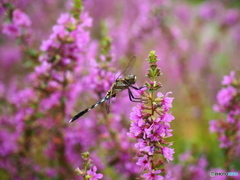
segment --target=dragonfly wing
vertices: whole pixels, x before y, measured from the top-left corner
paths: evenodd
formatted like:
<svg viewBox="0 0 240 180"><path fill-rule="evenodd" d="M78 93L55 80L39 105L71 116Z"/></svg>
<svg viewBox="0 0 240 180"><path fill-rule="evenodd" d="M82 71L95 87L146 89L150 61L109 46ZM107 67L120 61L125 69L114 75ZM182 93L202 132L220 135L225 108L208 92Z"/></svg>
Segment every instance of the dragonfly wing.
<svg viewBox="0 0 240 180"><path fill-rule="evenodd" d="M105 103L105 108L108 115L110 111L110 104L111 98L110 98L106 100Z"/></svg>
<svg viewBox="0 0 240 180"><path fill-rule="evenodd" d="M132 68L136 61L136 56L133 56L130 61L129 61L127 66L126 67L122 72L119 76L118 74L118 77L116 78L117 80L120 76L124 75L128 75L129 72Z"/></svg>

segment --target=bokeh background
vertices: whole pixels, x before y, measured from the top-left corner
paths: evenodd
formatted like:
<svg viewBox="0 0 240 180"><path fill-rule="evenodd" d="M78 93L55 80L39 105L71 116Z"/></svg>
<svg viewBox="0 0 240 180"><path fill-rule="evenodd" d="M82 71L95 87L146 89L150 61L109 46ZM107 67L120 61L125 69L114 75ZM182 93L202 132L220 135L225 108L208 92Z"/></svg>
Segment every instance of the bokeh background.
<svg viewBox="0 0 240 180"><path fill-rule="evenodd" d="M130 125L129 115L134 104L128 100L128 94L124 92L112 101L111 114L107 116L104 112L104 106L98 107L74 124L67 124L72 115L96 102L104 95L119 72L123 69L134 54L138 58L131 72L138 76L137 85L141 86L146 80L145 75L148 68L146 60L150 51L154 49L160 60L158 64L163 74L159 79L163 86L160 91L164 93L171 91L174 98L172 113L176 119L171 123L173 135L169 141L173 141L173 147L175 151L173 164L182 165L178 155L188 152L192 158L184 164L187 168L197 163L200 157L204 157L207 162L203 169L206 174L212 168L224 168L226 157L224 149L220 148L216 134L209 132L209 121L213 119L225 118L221 114L215 113L212 107L217 102L216 95L221 88L222 77L239 68L240 28L240 3L236 0L195 1L147 0L140 1L132 0L99 0L95 1L87 0L83 1L83 12L88 13L89 17L82 17L81 22L77 22L79 28L74 35L68 35L74 37L66 44L65 34L55 35L61 31L56 26L61 24L59 19L63 13L74 14L73 1L59 0L44 0L40 1L20 0L0 1L8 5L0 9L1 20L0 49L0 105L1 109L0 130L0 179L69 179L82 177L74 177L74 169L82 166L81 153L85 151L92 153L93 160L106 179L135 179L139 172L134 161L134 143L126 135ZM5 24L13 23L13 9L18 9L25 13L30 18L31 24L21 26L20 35L4 29ZM240 158L232 161L231 168L240 171ZM56 71L53 75L48 68L42 69L45 59L52 63L49 69ZM59 85L55 85L58 81L62 82L64 78L68 79ZM52 64L57 58L60 63ZM77 46L68 45L72 43Z"/></svg>

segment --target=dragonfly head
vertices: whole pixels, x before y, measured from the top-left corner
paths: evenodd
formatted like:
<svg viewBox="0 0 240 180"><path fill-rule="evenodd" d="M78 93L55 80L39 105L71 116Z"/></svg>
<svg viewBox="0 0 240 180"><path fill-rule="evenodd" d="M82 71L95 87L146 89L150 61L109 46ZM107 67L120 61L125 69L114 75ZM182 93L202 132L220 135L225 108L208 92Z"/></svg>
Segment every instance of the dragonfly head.
<svg viewBox="0 0 240 180"><path fill-rule="evenodd" d="M128 82L130 84L135 84L135 83L137 79L137 77L135 75L131 74L125 77L125 78Z"/></svg>

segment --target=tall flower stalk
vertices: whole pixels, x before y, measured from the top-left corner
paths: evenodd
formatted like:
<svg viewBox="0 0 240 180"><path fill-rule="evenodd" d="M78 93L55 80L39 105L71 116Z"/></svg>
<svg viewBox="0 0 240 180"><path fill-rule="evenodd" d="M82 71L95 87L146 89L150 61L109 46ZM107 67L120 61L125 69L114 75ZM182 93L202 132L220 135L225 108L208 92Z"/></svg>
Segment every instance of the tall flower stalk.
<svg viewBox="0 0 240 180"><path fill-rule="evenodd" d="M114 103L114 98L112 99L111 108L110 112L115 116L106 113L106 107L101 105L82 118L81 122L83 126L83 121L89 122L90 121L96 123L92 130L93 132L97 132L95 138L96 141L95 148L90 149L91 153L97 152L102 159L104 159L100 161L105 162L102 169L106 169L106 165L117 173L121 174L120 179L126 177L130 179L134 179L139 172L139 170L132 159L134 152L129 150L132 145L132 143L126 135L127 130L128 126L125 125L124 118L123 114L125 114L124 108L122 104L126 101L129 101L128 97L126 98L119 98L118 103ZM116 71L117 70L113 67L117 64L116 61L115 55L112 51L112 42L111 38L107 34L108 29L103 25L101 29L101 39L99 44L100 56L96 58L92 59L92 65L90 68L89 74L85 76L84 80L84 84L88 86L87 93L91 92L91 96L99 99L103 97L110 88L115 79ZM107 172L103 171L105 177L112 176ZM105 156L101 153L101 149L104 149ZM98 163L98 167L102 167ZM124 109L120 111L119 109Z"/></svg>
<svg viewBox="0 0 240 180"><path fill-rule="evenodd" d="M166 161L168 162L173 160L174 149L170 148L172 144L171 142L167 142L165 138L172 136L170 127L170 123L174 118L169 111L172 106L173 97L167 97L171 92L166 93L165 95L158 91L162 85L157 79L161 74L160 68L158 68L157 63L158 60L155 51L151 51L147 60L149 63L149 67L148 72L146 76L150 80L145 83L146 89L144 90L140 90L139 93L141 95L143 102L138 104L133 109L133 111L130 115L130 119L132 120L129 135L137 139L137 143L135 145L138 151L137 158L138 160L136 164L140 166L144 173L141 177L150 180L159 179L163 179L166 173L164 165Z"/></svg>
<svg viewBox="0 0 240 180"><path fill-rule="evenodd" d="M97 169L97 167L95 166L93 166L92 159L90 157L90 153L88 152L84 152L83 154L82 152L82 156L84 167L85 168L81 169L77 168L75 171L81 176L85 179L83 180L95 180L102 179L103 175L99 173L99 174L96 173Z"/></svg>
<svg viewBox="0 0 240 180"><path fill-rule="evenodd" d="M218 92L217 96L218 104L214 105L214 107L213 107L215 111L226 115L226 118L217 120L214 120L210 121L210 131L212 132L216 132L218 137L218 139L220 142L220 147L224 149L225 149L226 159L225 164L225 168L226 170L230 170L230 166L233 161L235 157L239 157L240 155L240 142L239 144L240 136L240 82L240 78L236 76L236 74L233 70L228 76L224 76L223 79L222 84L224 87Z"/></svg>
<svg viewBox="0 0 240 180"><path fill-rule="evenodd" d="M87 52L90 38L88 29L91 25L92 21L84 11L76 17L69 13L62 14L53 28L53 32L46 41L43 41L41 48L41 54L38 58L39 61L33 72L27 77L27 82L22 82L26 87L22 90L17 91L8 99L11 109L9 113L0 119L0 130L5 129L1 134L0 141L0 154L1 160L0 167L5 175L11 179L35 179L39 177L46 176L53 178L60 178L65 179L70 176L75 176L73 171L72 164L78 161L76 153L68 153L69 149L73 149L70 144L68 138L71 134L67 131L68 129L64 121L70 114L71 108L76 102L78 91L76 87L78 85L74 77L80 78L79 69L83 68L82 64ZM25 22L27 17L18 11L18 20ZM5 144L10 140L12 144L9 149ZM11 128L11 132L7 130Z"/></svg>

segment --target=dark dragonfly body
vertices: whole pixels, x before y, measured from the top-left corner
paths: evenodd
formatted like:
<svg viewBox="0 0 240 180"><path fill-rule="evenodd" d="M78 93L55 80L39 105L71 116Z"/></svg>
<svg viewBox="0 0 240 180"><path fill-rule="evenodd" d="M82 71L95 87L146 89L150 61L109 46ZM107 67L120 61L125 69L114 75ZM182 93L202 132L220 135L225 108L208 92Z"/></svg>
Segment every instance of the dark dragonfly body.
<svg viewBox="0 0 240 180"><path fill-rule="evenodd" d="M116 79L116 80L113 84L110 90L106 93L105 97L95 104L91 106L91 107L84 110L73 117L69 122L72 122L76 120L80 117L84 115L86 113L100 104L107 100L109 100L113 97L116 97L116 94L126 89L128 89L129 95L130 100L134 102L140 102L139 100L137 101L132 99L141 99L139 98L135 98L132 93L130 89L130 87L135 89L137 90L141 88L134 87L133 84L135 84L136 80L137 79L135 75L131 74L130 75L123 77L125 78L120 78ZM107 107L107 111L109 111L109 107Z"/></svg>
<svg viewBox="0 0 240 180"><path fill-rule="evenodd" d="M105 101L106 101L106 107L107 113L109 113L109 109L110 101L111 98L116 97L116 94L126 89L128 89L129 99L133 102L142 102L141 99L142 98L135 98L132 93L130 89L131 88L138 90L142 88L143 87L138 88L133 86L136 82L136 76L132 74L125 76L122 78L117 78L113 84L112 85L110 89L106 94L105 97L95 104L79 113L72 118L69 122L72 122L76 120L80 117L82 116L89 111ZM135 63L136 57L134 56L129 62L127 67L126 68L118 77L122 76L122 75L127 73L131 68L134 63Z"/></svg>

